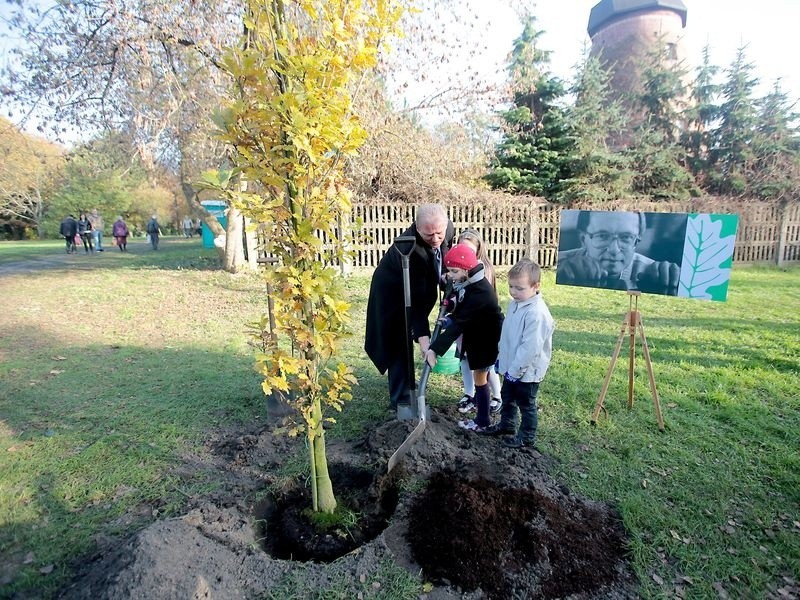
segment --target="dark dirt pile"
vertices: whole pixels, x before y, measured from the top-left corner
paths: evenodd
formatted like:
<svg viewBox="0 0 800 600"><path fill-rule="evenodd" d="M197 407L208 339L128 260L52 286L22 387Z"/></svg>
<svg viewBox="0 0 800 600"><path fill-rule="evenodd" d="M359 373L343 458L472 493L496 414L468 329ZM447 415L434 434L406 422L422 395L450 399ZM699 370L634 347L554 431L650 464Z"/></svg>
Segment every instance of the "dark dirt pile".
<svg viewBox="0 0 800 600"><path fill-rule="evenodd" d="M518 597L561 598L580 593L593 593L614 582L621 574L619 570L625 559L623 528L602 508L571 498L555 498L536 489L505 489L485 479L466 481L454 473L435 473L424 492L414 500L408 535L413 556L428 577L438 581L451 582L466 590L482 589L488 597L497 599Z"/></svg>
<svg viewBox="0 0 800 600"><path fill-rule="evenodd" d="M209 443L209 457L186 457L185 474L204 473L221 486L212 495L189 499L189 512L183 517L156 522L122 544L102 544L61 597L73 599L212 598L216 600L269 598L289 580L294 597L311 597L333 583L346 588L346 597L376 597L370 582L379 577L388 561L435 584L432 590L422 594L422 585L412 598L476 600L480 598L526 598L619 599L636 597L635 581L625 561L623 532L612 508L573 495L549 476L549 459L533 449L507 450L497 442L459 429L453 416L434 413L425 433L391 474L386 474L387 460L417 423L389 420L357 443L328 442L328 459L337 499L363 518L357 526L316 536L304 529L302 511L309 506L305 481L280 475L289 456L304 456L303 443L273 434L268 427L222 433ZM327 540L351 537L355 547L330 551ZM310 538L298 547L282 545L303 537ZM315 558L307 562L293 560L301 555ZM264 502L265 490L273 490Z"/></svg>

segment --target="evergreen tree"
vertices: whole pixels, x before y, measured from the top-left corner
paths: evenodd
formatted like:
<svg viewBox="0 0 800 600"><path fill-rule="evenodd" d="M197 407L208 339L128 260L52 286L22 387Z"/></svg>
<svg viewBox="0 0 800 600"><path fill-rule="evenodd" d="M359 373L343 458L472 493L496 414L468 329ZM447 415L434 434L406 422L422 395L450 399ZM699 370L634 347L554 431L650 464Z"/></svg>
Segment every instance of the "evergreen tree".
<svg viewBox="0 0 800 600"><path fill-rule="evenodd" d="M713 144L712 129L720 114L720 109L716 102L721 87L713 82L720 69L710 63L710 49L707 44L702 51L702 62L696 73L696 77L691 86L690 102L685 112L686 129L682 136L682 145L686 154L687 165L694 176L697 183L703 188L707 184L709 164L709 152Z"/></svg>
<svg viewBox="0 0 800 600"><path fill-rule="evenodd" d="M657 200L666 200L685 199L691 193L693 179L690 173L682 165L684 155L681 147L669 139L666 133L655 124L651 125L654 120L643 123L635 132L633 143L625 152L628 156L633 173L632 184L632 191L636 195Z"/></svg>
<svg viewBox="0 0 800 600"><path fill-rule="evenodd" d="M800 184L800 131L797 126L798 114L792 111L793 105L777 81L770 93L758 102L758 120L752 142L754 162L748 173L748 188L751 194L761 198L778 199L798 197L797 191Z"/></svg>
<svg viewBox="0 0 800 600"><path fill-rule="evenodd" d="M537 29L535 16L527 19L522 34L515 40L508 69L513 93L513 107L501 114L505 127L503 138L495 150L495 156L490 165L490 172L484 177L492 188L505 190L514 193L525 193L548 197L556 195L560 188L561 182L566 176L564 155L569 151L570 140L563 110L557 103L564 95L564 84L549 72L550 52L541 49L537 44L543 32Z"/></svg>
<svg viewBox="0 0 800 600"><path fill-rule="evenodd" d="M635 101L641 111L642 121L636 126L630 146L625 152L629 157L634 174L632 188L635 194L658 199L677 199L687 197L692 187L692 177L686 167L685 153L678 141L682 132L685 128L682 115L685 101L686 89L683 82L686 72L682 65L669 58L666 44L658 44L646 55L642 68L641 89Z"/></svg>
<svg viewBox="0 0 800 600"><path fill-rule="evenodd" d="M575 98L574 103L567 111L572 137L572 150L566 158L571 176L564 182L557 199L562 202L581 201L604 202L624 197L629 194L632 174L628 167L627 159L622 153L613 151L609 146L609 141L627 128L627 118L619 101L612 99L610 93L611 74L602 64L600 57L585 53L582 63L576 67L576 77L569 91Z"/></svg>
<svg viewBox="0 0 800 600"><path fill-rule="evenodd" d="M710 153L709 191L719 194L739 196L746 195L748 190L747 173L752 169L755 157L751 143L755 133L758 117L753 93L759 79L752 77L753 65L746 60L744 46L738 50L733 62L726 72L728 77L721 87L722 102L720 109L720 122L713 135L714 143Z"/></svg>

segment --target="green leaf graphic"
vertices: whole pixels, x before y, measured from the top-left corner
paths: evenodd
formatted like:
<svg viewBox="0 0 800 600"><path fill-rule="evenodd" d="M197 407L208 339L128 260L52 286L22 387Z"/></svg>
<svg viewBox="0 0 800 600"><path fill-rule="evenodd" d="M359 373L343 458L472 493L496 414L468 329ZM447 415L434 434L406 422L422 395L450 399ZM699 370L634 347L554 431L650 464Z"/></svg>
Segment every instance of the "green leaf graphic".
<svg viewBox="0 0 800 600"><path fill-rule="evenodd" d="M726 299L728 282L730 277L730 267L734 249L735 229L739 218L735 215L720 215L697 214L689 215L684 246L680 277L678 296L721 301ZM723 226L728 231L734 231L731 235L722 235Z"/></svg>

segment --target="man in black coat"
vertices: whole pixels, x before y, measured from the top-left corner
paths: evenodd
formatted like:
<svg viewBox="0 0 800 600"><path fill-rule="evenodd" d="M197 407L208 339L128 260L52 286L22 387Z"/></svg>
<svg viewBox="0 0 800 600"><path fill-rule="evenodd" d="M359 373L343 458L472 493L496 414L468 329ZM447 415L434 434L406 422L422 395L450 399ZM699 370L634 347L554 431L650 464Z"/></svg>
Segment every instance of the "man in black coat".
<svg viewBox="0 0 800 600"><path fill-rule="evenodd" d="M66 252L69 254L75 252L76 247L74 238L75 238L78 229L77 222L72 214L65 217L60 226L60 234L65 238L66 244Z"/></svg>
<svg viewBox="0 0 800 600"><path fill-rule="evenodd" d="M367 308L365 351L381 374L388 372L388 377L391 409L396 409L398 403L406 404L414 401L410 393L412 383L409 379L408 334L405 324L405 305L403 283L402 256L396 240L378 264L372 278ZM440 204L423 204L418 207L415 222L401 236L413 236L416 242L409 258L410 298L411 302L410 331L411 339L419 344L423 353L428 349L430 342L429 316L437 301L443 266L443 257L451 247L454 236L454 227Z"/></svg>

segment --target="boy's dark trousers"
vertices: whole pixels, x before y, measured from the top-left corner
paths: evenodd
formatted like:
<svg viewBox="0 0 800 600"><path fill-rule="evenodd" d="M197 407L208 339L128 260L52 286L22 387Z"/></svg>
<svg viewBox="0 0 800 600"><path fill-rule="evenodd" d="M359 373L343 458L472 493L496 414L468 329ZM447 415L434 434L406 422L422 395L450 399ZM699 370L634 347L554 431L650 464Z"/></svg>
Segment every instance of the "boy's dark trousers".
<svg viewBox="0 0 800 600"><path fill-rule="evenodd" d="M517 430L516 424L517 410L521 413L521 421L518 436L523 443L535 444L538 425L538 419L536 399L540 382L511 382L504 379L501 389L502 407L499 428L511 432Z"/></svg>

